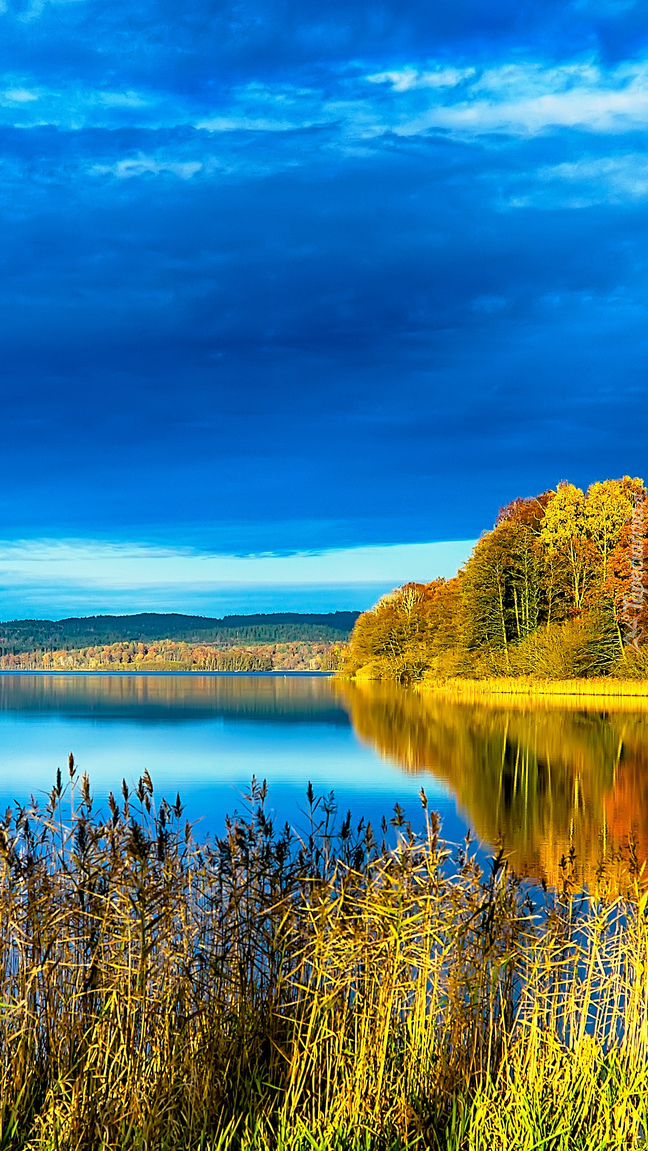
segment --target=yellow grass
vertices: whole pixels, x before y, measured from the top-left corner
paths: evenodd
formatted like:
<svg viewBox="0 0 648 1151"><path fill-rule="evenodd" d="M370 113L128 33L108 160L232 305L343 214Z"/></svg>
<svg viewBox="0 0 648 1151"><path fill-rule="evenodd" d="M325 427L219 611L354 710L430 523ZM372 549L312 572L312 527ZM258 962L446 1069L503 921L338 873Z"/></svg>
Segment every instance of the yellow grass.
<svg viewBox="0 0 648 1151"><path fill-rule="evenodd" d="M629 679L625 680L610 677L564 680L542 680L525 677L495 677L475 680L457 677L443 680L428 678L413 686L418 692L452 696L456 700L484 701L490 698L512 700L540 700L549 697L560 701L561 706L568 706L575 700L579 706L585 706L591 701L600 708L602 701L616 705L627 701L632 708L641 708L648 705L648 680Z"/></svg>

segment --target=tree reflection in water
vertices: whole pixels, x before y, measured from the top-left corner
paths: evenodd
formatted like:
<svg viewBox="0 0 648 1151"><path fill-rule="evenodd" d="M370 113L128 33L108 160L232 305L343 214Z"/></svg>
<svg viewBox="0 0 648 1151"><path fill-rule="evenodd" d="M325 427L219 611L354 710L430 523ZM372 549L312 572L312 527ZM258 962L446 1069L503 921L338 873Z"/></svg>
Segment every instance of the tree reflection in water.
<svg viewBox="0 0 648 1151"><path fill-rule="evenodd" d="M449 785L474 832L489 845L502 843L516 872L553 884L605 888L612 891L627 889L648 858L648 711L634 700L590 703L580 700L542 701L512 698L490 704L467 702L377 683L343 682L338 686L359 738L409 772L430 771Z"/></svg>

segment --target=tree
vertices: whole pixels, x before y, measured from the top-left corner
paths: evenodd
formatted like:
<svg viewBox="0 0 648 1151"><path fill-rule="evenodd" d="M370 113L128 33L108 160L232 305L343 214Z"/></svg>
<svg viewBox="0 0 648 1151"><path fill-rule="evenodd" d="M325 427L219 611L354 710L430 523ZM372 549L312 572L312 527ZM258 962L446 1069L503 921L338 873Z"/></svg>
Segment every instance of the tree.
<svg viewBox="0 0 648 1151"><path fill-rule="evenodd" d="M516 499L500 511L494 530L499 533L500 543L508 550L509 558L507 581L508 597L512 599L515 622L514 638L519 641L535 630L542 615L546 608L543 584L544 553L540 541L540 532L546 506L554 493L546 492L536 497Z"/></svg>
<svg viewBox="0 0 648 1151"><path fill-rule="evenodd" d="M598 583L603 589L606 585L610 574L610 559L621 538L623 528L631 520L633 509L632 495L636 491L635 484L643 488L642 482L625 476L623 480L608 480L594 483L589 487L584 505L584 521L588 536L594 547L598 564Z"/></svg>
<svg viewBox="0 0 648 1151"><path fill-rule="evenodd" d="M559 484L554 496L547 504L540 534L540 538L552 560L557 561L556 573L564 566L572 607L576 610L582 608L592 566L592 546L587 535L586 503L583 491L568 482Z"/></svg>
<svg viewBox="0 0 648 1151"><path fill-rule="evenodd" d="M507 670L510 670L509 643L515 632L515 617L507 594L511 576L508 533L500 527L481 537L467 563L462 580L462 596L465 626L465 637L469 648L485 648L492 652L503 652Z"/></svg>
<svg viewBox="0 0 648 1151"><path fill-rule="evenodd" d="M376 678L394 679L403 682L420 678L438 654L457 642L456 622L458 599L457 581L439 579L427 584L409 583L385 596L369 611L362 614L357 621L351 636L343 668L345 674L354 674L362 669Z"/></svg>
<svg viewBox="0 0 648 1151"><path fill-rule="evenodd" d="M609 602L621 649L624 655L627 644L638 648L641 639L646 637L647 612L646 577L646 543L648 535L648 503L643 481L625 476L618 483L627 502L626 517L619 530L609 554L602 590L603 595Z"/></svg>

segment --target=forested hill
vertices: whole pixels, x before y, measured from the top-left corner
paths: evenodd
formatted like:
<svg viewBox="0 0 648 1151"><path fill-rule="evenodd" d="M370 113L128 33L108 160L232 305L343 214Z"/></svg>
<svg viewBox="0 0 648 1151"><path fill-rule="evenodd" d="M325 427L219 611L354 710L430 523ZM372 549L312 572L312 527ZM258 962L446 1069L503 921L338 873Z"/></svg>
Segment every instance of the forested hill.
<svg viewBox="0 0 648 1151"><path fill-rule="evenodd" d="M369 679L394 679L403 682L424 678L432 682L459 677L477 679L517 676L564 680L608 676L648 680L648 492L642 478L626 476L592 483L585 491L565 481L537 496L516 498L500 511L493 529L483 534L463 568L451 580L437 579L425 584L411 582L382 598L372 610L360 615L341 665L345 675Z"/></svg>
<svg viewBox="0 0 648 1151"><path fill-rule="evenodd" d="M353 611L340 611L324 614L302 613L282 613L226 616L217 618L176 614L143 613L123 616L105 615L57 620L16 620L0 623L0 648L14 652L62 649L78 649L120 642L170 640L191 643L209 643L223 646L299 642L339 642L347 639L360 613Z"/></svg>

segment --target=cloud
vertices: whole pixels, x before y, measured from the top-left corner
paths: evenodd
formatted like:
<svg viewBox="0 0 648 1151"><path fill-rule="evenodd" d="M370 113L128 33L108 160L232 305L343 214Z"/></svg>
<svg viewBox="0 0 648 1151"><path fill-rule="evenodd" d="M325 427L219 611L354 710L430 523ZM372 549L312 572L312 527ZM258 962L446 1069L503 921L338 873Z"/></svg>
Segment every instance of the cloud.
<svg viewBox="0 0 648 1151"><path fill-rule="evenodd" d="M394 92L404 92L424 88L442 89L455 87L463 81L475 74L476 68L438 67L431 71L418 71L415 67L411 66L400 70L388 71L366 76L367 81L377 84L389 82Z"/></svg>
<svg viewBox="0 0 648 1151"><path fill-rule="evenodd" d="M127 125L153 131L183 129L222 135L288 134L330 127L340 151L354 143L378 142L384 137L414 138L440 132L458 139L475 140L494 135L522 138L574 130L610 136L645 129L648 125L648 61L624 62L605 69L592 59L557 64L535 60L500 63L491 67L464 59L452 63L430 62L424 67L412 65L369 72L357 67L332 72L312 83L256 81L213 88L216 94L177 92L160 88L110 87L46 87L28 76L19 84L7 82L0 100L7 122L26 128L44 124L73 129Z"/></svg>
<svg viewBox="0 0 648 1151"><path fill-rule="evenodd" d="M399 135L418 135L435 130L445 130L455 135L476 136L495 133L513 136L529 136L565 129L577 129L595 133L614 134L642 129L648 125L648 63L623 64L605 72L591 61L570 63L558 67L531 61L526 63L506 64L473 72L473 79L463 84L455 100L452 93L429 98L428 107L402 107L398 123L398 101L391 106L391 129ZM405 96L423 87L422 79L430 73L417 73L412 69L402 73L383 72L383 80L390 80L394 94ZM375 83L376 75L365 77Z"/></svg>
<svg viewBox="0 0 648 1151"><path fill-rule="evenodd" d="M148 107L151 101L140 93L133 91L105 91L97 93L96 98L99 103L112 108L134 108L136 109Z"/></svg>
<svg viewBox="0 0 648 1151"><path fill-rule="evenodd" d="M499 203L499 208L518 209L538 208L551 211L563 209L574 210L590 208L599 205L634 205L648 197L648 154L632 152L608 156L585 156L572 160L541 166L533 171L513 178L512 183L517 188Z"/></svg>
<svg viewBox="0 0 648 1151"><path fill-rule="evenodd" d="M632 199L642 199L648 195L648 155L634 153L611 157L585 158L558 164L539 169L538 178L547 182L556 182L582 186L591 203L598 202L612 198L619 200Z"/></svg>
<svg viewBox="0 0 648 1151"><path fill-rule="evenodd" d="M98 175L112 175L120 179L128 179L148 175L170 174L185 180L190 179L203 169L203 163L199 161L169 161L159 160L153 157L140 156L132 158L119 160L112 164L95 164L90 169L91 174Z"/></svg>
<svg viewBox="0 0 648 1151"><path fill-rule="evenodd" d="M39 99L39 93L29 89L17 87L7 89L0 93L0 99L2 103L15 104L22 104L34 102Z"/></svg>
<svg viewBox="0 0 648 1151"><path fill-rule="evenodd" d="M0 544L0 584L5 619L10 602L23 615L35 604L51 613L72 602L83 606L86 612L105 610L141 610L148 605L163 606L168 610L196 610L196 606L227 602L232 610L262 610L259 605L307 603L335 601L338 606L351 605L361 599L366 607L381 594L410 579L425 581L441 576L452 576L468 555L475 541L364 547L282 555L267 554L243 556L199 553L186 550L93 542L34 540Z"/></svg>
<svg viewBox="0 0 648 1151"><path fill-rule="evenodd" d="M161 584L194 585L300 585L349 584L381 581L395 585L408 579L429 580L440 575L451 576L467 557L474 541L374 546L279 555L271 553L245 556L214 554L121 544L44 540L0 544L0 578L3 582L48 580L56 584L66 581L83 581L99 587L146 588Z"/></svg>
<svg viewBox="0 0 648 1151"><path fill-rule="evenodd" d="M312 123L309 119L305 121L280 119L267 117L240 115L221 116L209 117L196 121L196 129L211 132L281 132L294 131L299 128L310 127Z"/></svg>
<svg viewBox="0 0 648 1151"><path fill-rule="evenodd" d="M459 1L459 5L347 5L208 4L191 0L183 11L156 0L42 8L28 28L13 14L2 18L0 97L3 372L1 395L4 477L0 500L0 536L82 535L193 543L220 552L475 536L512 495L541 490L565 473L582 484L603 468L613 475L643 467L648 359L644 133L648 77L643 56L648 26L646 4L616 25L585 23L574 32L574 4ZM321 585L293 583L291 596Z"/></svg>

